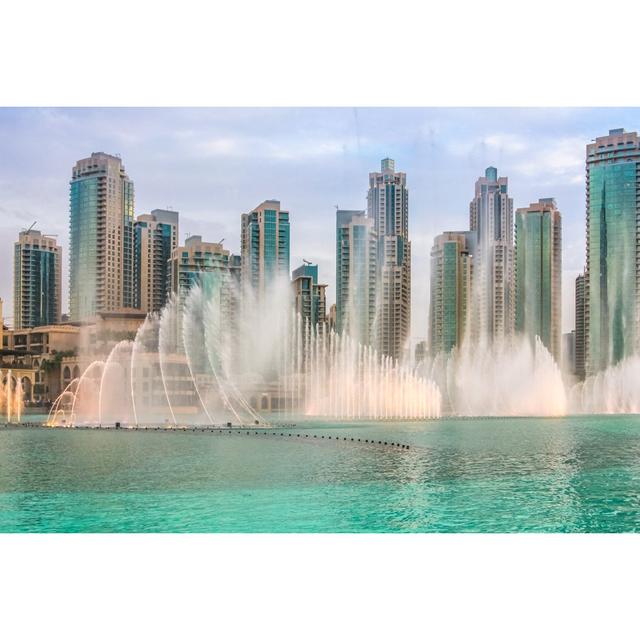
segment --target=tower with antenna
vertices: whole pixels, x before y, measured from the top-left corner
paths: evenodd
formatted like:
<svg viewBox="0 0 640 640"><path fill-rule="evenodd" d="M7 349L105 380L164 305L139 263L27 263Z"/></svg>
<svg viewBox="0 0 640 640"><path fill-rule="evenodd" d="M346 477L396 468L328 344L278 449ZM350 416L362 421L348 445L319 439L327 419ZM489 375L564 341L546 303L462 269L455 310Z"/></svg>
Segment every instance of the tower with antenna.
<svg viewBox="0 0 640 640"><path fill-rule="evenodd" d="M61 259L62 251L53 235L45 235L35 228L37 223L35 220L29 227L20 231L18 239L14 246L14 329L24 329L60 323L61 301Z"/></svg>

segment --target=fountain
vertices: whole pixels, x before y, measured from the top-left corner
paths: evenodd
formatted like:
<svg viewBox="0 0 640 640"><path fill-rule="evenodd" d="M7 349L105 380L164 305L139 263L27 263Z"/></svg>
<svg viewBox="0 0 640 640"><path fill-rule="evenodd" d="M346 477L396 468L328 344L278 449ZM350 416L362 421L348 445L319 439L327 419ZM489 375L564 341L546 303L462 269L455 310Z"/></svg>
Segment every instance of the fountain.
<svg viewBox="0 0 640 640"><path fill-rule="evenodd" d="M598 413L602 414L621 413L640 413L640 356L631 356L575 385L570 389L569 400L570 410L574 413Z"/></svg>
<svg viewBox="0 0 640 640"><path fill-rule="evenodd" d="M414 368L385 357L357 340L357 332L337 334L323 324L312 326L291 310L289 282L276 282L262 301L250 290L243 291L222 273L207 273L181 298L171 298L160 313L148 315L133 340L118 342L106 357L95 359L79 378L72 380L52 405L47 424L51 426L98 425L130 425L175 427L187 425L235 425L270 426L266 414L295 418L299 416L332 418L339 420L392 420L437 418L444 413L461 416L561 416L570 413L639 413L640 405L640 357L632 357L575 386L564 380L558 365L538 337L512 336L502 339L468 338L449 354L440 354ZM20 386L4 382L0 390L0 404L9 421L21 409Z"/></svg>
<svg viewBox="0 0 640 640"><path fill-rule="evenodd" d="M309 337L304 344L304 369L302 379L306 385L305 404L305 414L311 416L330 416L342 419L419 419L439 417L441 412L441 402L440 391L435 383L419 375L409 367L403 366L388 357L381 357L371 346L363 346L346 334L338 335L333 332L327 333L305 331Z"/></svg>
<svg viewBox="0 0 640 640"><path fill-rule="evenodd" d="M475 343L466 339L462 346L445 356L441 355L425 365L427 374L437 381L443 391L446 408L452 414L466 416L559 416L567 413L567 398L560 368L537 336L532 346L530 340L521 335L505 340L497 340L491 343L485 340Z"/></svg>
<svg viewBox="0 0 640 640"><path fill-rule="evenodd" d="M12 369L8 369L4 380L0 380L0 414L4 415L6 424L13 422L20 422L23 404L23 398L22 387L18 379L13 376Z"/></svg>
<svg viewBox="0 0 640 640"><path fill-rule="evenodd" d="M435 383L344 334L328 331L325 325L311 326L294 313L290 301L291 289L288 281L277 281L262 301L250 290L242 290L223 273L205 273L183 298L172 297L159 314L149 314L132 341L123 341L114 346L106 358L97 359L55 400L46 423L51 426L110 425L117 423L128 425L270 425L262 413L265 409L283 416L308 416L347 419L422 419L440 416L440 392Z"/></svg>
<svg viewBox="0 0 640 640"><path fill-rule="evenodd" d="M640 356L631 356L580 382L562 376L560 368L537 336L533 345L524 336L516 336L506 341L496 341L490 345L486 340L476 344L468 341L447 355L440 355L422 365L421 374L436 381L443 394L443 412L463 416L533 416L550 417L581 414L607 414L640 413Z"/></svg>

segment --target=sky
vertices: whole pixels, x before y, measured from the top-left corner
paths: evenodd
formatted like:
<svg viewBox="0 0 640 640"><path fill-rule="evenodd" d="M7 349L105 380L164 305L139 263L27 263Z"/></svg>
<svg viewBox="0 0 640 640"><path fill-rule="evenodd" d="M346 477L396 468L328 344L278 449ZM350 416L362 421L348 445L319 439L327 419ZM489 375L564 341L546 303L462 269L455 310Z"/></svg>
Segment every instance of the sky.
<svg viewBox="0 0 640 640"><path fill-rule="evenodd" d="M335 301L335 209L365 209L369 172L379 170L381 158L395 158L396 170L406 172L409 191L409 231L412 244L412 338L427 338L430 248L434 237L445 230L467 230L469 206L475 182L488 165L497 166L499 175L508 177L515 210L543 197L555 197L563 218L563 331L574 328L573 281L585 263L585 197L584 172L585 144L614 128L639 129L640 108L67 108L0 108L0 297L5 301L5 316L12 316L13 246L20 230L33 224L44 233L57 235L63 250L63 313L68 307L68 251L69 181L74 163L96 151L120 155L135 186L135 215L168 206L180 212L180 240L195 233L210 241L221 241L233 252L240 252L240 216L266 199L278 199L291 216L291 269L304 259L319 263L320 280L328 284L328 303Z"/></svg>

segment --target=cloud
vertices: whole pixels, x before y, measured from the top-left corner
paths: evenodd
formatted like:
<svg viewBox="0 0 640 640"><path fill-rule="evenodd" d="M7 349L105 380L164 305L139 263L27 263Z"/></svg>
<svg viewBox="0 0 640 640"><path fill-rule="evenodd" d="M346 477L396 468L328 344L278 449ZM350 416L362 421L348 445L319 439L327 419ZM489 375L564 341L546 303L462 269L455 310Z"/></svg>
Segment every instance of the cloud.
<svg viewBox="0 0 640 640"><path fill-rule="evenodd" d="M483 138L479 144L483 144L490 148L497 149L500 153L513 154L526 152L529 148L528 141L520 135L499 133L489 135Z"/></svg>
<svg viewBox="0 0 640 640"><path fill-rule="evenodd" d="M460 157L465 156L472 160L477 160L479 167L484 163L499 165L500 173L515 178L520 176L535 180L540 185L554 184L559 178L570 184L578 184L581 177L578 172L584 167L584 157L587 138L583 136L572 136L528 135L500 132L496 132L470 139L458 139L450 141L446 146L447 151L451 156Z"/></svg>
<svg viewBox="0 0 640 640"><path fill-rule="evenodd" d="M514 169L525 176L548 176L563 177L569 180L576 180L576 170L584 167L585 157L585 138L571 137L557 139L553 138L542 139L533 147L527 148L523 153L524 161L516 162Z"/></svg>
<svg viewBox="0 0 640 640"><path fill-rule="evenodd" d="M449 138L446 143L445 148L451 155L458 156L472 156L478 154L484 153L506 155L512 155L524 153L530 148L529 143L522 135L510 133L496 132L478 137Z"/></svg>
<svg viewBox="0 0 640 640"><path fill-rule="evenodd" d="M188 230L214 241L225 236L225 246L236 252L239 247L240 214L267 198L277 197L292 215L292 266L303 257L320 263L323 282L329 283L328 298L334 298L335 202L346 208L365 208L369 171L378 170L381 157L395 157L397 169L406 172L410 190L410 227L413 261L412 285L414 301L412 316L414 335L426 335L429 253L433 236L447 229L466 229L474 182L490 164L509 177L509 190L518 208L549 194L556 197L562 214L567 265L579 267L584 255L584 149L589 140L615 126L638 127L639 109L382 109L272 108L210 109L102 109L76 109L0 109L0 234L0 296L11 301L11 246L20 228L36 220L43 232L56 233L65 249L63 277L67 282L68 184L74 162L96 150L120 154L135 185L136 214L169 204L181 212L181 241Z"/></svg>
<svg viewBox="0 0 640 640"><path fill-rule="evenodd" d="M233 158L243 158L299 161L311 158L317 158L343 155L349 151L349 146L342 140L334 140L323 138L309 138L302 140L291 140L273 141L258 137L233 138L229 137L215 137L205 140L199 141L195 146L196 153L206 157Z"/></svg>
<svg viewBox="0 0 640 640"><path fill-rule="evenodd" d="M16 227L16 223L23 222L32 221L34 215L28 210L19 208L7 207L0 205L0 227L12 229Z"/></svg>

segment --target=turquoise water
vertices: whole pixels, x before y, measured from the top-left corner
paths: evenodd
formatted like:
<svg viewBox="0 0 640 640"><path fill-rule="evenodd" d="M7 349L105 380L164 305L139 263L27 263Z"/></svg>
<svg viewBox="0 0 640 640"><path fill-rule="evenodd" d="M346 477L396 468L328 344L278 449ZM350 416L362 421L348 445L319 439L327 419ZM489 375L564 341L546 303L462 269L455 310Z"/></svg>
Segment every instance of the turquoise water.
<svg viewBox="0 0 640 640"><path fill-rule="evenodd" d="M276 431L290 435L175 433L50 429L0 428L0 532L627 532L640 530L640 416L591 416L559 419L518 419L444 420L421 423L299 424L297 429ZM358 443L357 438L409 443L411 449Z"/></svg>

